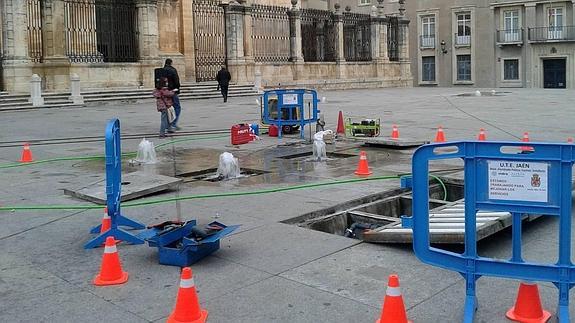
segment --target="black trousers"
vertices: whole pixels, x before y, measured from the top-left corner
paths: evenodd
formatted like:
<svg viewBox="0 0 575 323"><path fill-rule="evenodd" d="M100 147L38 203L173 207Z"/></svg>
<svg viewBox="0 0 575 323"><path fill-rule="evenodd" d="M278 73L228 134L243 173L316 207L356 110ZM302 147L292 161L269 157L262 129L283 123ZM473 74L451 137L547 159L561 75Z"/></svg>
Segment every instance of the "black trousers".
<svg viewBox="0 0 575 323"><path fill-rule="evenodd" d="M228 93L228 89L229 85L225 84L227 85L220 85L220 90L222 95L224 99L224 102L227 102Z"/></svg>

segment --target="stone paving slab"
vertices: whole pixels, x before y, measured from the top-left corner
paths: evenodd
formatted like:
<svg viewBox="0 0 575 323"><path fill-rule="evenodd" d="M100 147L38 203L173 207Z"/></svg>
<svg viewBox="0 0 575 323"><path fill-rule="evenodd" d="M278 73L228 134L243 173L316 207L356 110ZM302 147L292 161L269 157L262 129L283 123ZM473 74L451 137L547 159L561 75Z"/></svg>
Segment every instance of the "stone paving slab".
<svg viewBox="0 0 575 323"><path fill-rule="evenodd" d="M319 290L314 288L279 277L272 277L261 282L241 289L235 292L207 302L206 307L209 311L208 320L214 322L248 322L253 323L284 322L288 323L311 322L373 322L379 314L379 309L370 307L346 298Z"/></svg>
<svg viewBox="0 0 575 323"><path fill-rule="evenodd" d="M277 223L231 236L228 241L222 244L222 250L216 255L218 257L273 274L277 274L295 267L357 244L359 241L284 224ZM232 247L229 251L228 246Z"/></svg>
<svg viewBox="0 0 575 323"><path fill-rule="evenodd" d="M406 307L409 308L433 296L439 290L446 288L462 278L456 273L429 267L422 271L421 262L412 254L410 246L396 247L367 244L363 243L282 273L282 276L309 286L354 300L373 307L381 306L387 285L388 275L393 274L399 274L402 291L406 301Z"/></svg>

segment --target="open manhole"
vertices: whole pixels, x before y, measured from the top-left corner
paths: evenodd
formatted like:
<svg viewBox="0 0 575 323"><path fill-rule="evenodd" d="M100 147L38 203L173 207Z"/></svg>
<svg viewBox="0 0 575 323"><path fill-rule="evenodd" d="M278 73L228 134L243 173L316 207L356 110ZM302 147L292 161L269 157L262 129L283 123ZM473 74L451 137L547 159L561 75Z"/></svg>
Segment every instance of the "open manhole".
<svg viewBox="0 0 575 323"><path fill-rule="evenodd" d="M203 170L184 173L176 175L177 177L182 178L184 182L202 181L217 182L225 180L224 178L218 176L217 172L217 168L208 168ZM268 172L262 170L246 168L240 168L240 178L244 178L249 177L256 176L268 173Z"/></svg>
<svg viewBox="0 0 575 323"><path fill-rule="evenodd" d="M292 160L293 159L304 159L312 156L313 152L312 151L308 151L308 152L299 153L281 156L277 158ZM357 157L357 155L345 153L331 152L327 152L326 154L327 158L334 159L343 159L353 157Z"/></svg>
<svg viewBox="0 0 575 323"><path fill-rule="evenodd" d="M412 216L412 194L410 189L396 189L349 202L330 208L310 213L283 221L283 223L291 224L318 231L369 241L367 233L378 229L401 225L401 215ZM436 182L430 185L429 209L433 210L442 208L463 199L464 191L462 184L444 182L445 188ZM380 242L373 239L371 242Z"/></svg>

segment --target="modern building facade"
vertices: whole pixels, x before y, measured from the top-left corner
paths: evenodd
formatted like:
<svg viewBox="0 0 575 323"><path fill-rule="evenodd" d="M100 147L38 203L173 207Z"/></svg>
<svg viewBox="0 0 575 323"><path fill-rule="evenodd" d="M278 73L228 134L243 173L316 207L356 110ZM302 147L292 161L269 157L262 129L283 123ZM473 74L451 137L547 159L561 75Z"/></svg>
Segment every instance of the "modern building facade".
<svg viewBox="0 0 575 323"><path fill-rule="evenodd" d="M478 87L522 87L553 88L575 88L575 1L555 0L548 1L486 0L425 0L411 1L407 0L407 17L411 20L410 49L414 84L421 86L451 86L466 85Z"/></svg>
<svg viewBox="0 0 575 323"><path fill-rule="evenodd" d="M240 84L257 83L270 86L290 84L301 86L321 84L334 87L367 87L412 86L408 46L408 20L402 15L389 18L381 4L367 14L362 14L336 4L328 7L328 1L315 2L307 0L303 3L298 0L0 0L0 90L16 93L29 91L32 74L40 76L43 89L50 91L69 91L71 76L79 76L83 88L153 86L153 68L161 67L165 58L172 58L181 78L190 82L212 81L222 65L227 65L235 82Z"/></svg>

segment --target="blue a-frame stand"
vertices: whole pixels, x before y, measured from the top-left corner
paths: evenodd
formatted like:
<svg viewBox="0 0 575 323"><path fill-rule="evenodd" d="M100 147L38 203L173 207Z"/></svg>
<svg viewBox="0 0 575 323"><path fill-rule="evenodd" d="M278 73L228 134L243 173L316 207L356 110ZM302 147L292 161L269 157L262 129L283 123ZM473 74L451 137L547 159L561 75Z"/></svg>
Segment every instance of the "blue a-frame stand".
<svg viewBox="0 0 575 323"><path fill-rule="evenodd" d="M94 248L102 246L108 236L111 236L118 240L134 244L143 244L144 240L139 238L134 235L119 228L119 226L123 226L138 230L146 228L144 225L121 215L120 207L121 201L121 151L120 128L120 123L118 119L113 119L108 122L106 129L105 139L106 187L107 207L109 215L111 219L111 228L107 231L100 234L85 244L84 249ZM91 229L90 233L100 233L101 224Z"/></svg>

